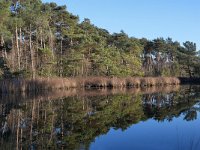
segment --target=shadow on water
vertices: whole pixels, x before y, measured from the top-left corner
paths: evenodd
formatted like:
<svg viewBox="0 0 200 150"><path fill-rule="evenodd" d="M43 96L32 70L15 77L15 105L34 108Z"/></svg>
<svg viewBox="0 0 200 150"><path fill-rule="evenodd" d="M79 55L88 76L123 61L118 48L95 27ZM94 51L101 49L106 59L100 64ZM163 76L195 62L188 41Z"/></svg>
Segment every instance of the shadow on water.
<svg viewBox="0 0 200 150"><path fill-rule="evenodd" d="M171 86L172 87L167 87L136 89L98 89L94 90L72 89L68 91L56 91L49 93L43 93L23 95L1 95L0 104L0 146L6 149L12 149L17 147L21 149L89 149L91 142L93 142L97 136L107 133L111 128L116 129L120 129L124 131L129 127L142 121L145 121L151 118L159 122L166 121L173 121L174 118L178 118L180 115L184 115L184 120L189 121L197 119L197 114L200 110L200 86L183 86L179 87Z"/></svg>

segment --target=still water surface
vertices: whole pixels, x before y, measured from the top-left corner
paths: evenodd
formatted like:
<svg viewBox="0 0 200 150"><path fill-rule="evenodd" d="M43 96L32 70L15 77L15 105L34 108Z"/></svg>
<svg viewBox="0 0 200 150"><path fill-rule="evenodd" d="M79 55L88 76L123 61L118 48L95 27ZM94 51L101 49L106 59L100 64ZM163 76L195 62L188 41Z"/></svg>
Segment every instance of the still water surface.
<svg viewBox="0 0 200 150"><path fill-rule="evenodd" d="M106 89L85 91L83 90L76 90L57 92L23 95L10 95L6 94L1 96L0 103L0 149L30 149L34 150L41 149L62 149L77 150L81 149L102 150L119 150L123 149L150 150L200 150L200 86L182 86L180 87L173 87L145 89L118 89L110 90Z"/></svg>

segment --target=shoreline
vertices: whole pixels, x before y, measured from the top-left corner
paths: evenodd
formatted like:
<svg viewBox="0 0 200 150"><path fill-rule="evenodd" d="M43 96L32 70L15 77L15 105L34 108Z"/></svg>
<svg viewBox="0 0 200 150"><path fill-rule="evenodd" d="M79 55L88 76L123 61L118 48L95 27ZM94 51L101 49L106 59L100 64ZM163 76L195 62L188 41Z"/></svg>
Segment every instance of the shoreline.
<svg viewBox="0 0 200 150"><path fill-rule="evenodd" d="M9 93L30 92L38 92L48 90L48 91L52 91L58 89L62 89L81 88L87 89L100 88L135 88L148 87L157 86L176 85L180 85L182 81L178 78L174 77L128 77L124 78L114 77L88 77L86 78L47 78L25 79L10 79L0 80L0 93Z"/></svg>
<svg viewBox="0 0 200 150"><path fill-rule="evenodd" d="M128 94L131 95L146 94L163 93L167 93L176 92L180 90L180 86L178 85L170 85L168 86L159 86L139 88L117 88L111 89L107 88L95 89L80 89L76 88L67 90L62 90L46 91L42 91L38 93L28 93L4 94L1 95L0 100L2 104L11 103L18 103L29 102L33 100L36 101L42 101L56 99L62 99L66 97L78 97L85 98L89 97L108 96L120 94L118 95L124 95Z"/></svg>

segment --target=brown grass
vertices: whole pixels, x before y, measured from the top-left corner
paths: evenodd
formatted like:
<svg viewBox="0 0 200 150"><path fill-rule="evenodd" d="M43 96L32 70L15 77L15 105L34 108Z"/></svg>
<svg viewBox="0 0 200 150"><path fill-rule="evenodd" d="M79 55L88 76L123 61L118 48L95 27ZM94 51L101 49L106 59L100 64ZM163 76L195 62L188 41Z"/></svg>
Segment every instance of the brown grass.
<svg viewBox="0 0 200 150"><path fill-rule="evenodd" d="M37 92L45 90L63 89L78 88L84 88L88 89L93 88L111 88L138 87L149 87L153 86L170 85L176 85L180 84L180 80L178 78L170 77L130 77L126 78L110 77L89 77L87 78L39 78L32 80L34 79L18 79L4 80L0 80L0 93L21 92L27 92L32 91Z"/></svg>
<svg viewBox="0 0 200 150"><path fill-rule="evenodd" d="M178 78L172 77L133 77L121 78L115 77L111 78L101 77L92 77L88 78L81 79L82 81L82 87L88 87L86 88L97 87L133 87L141 87L145 86L150 87L150 86L167 85L176 85L180 84L180 80Z"/></svg>

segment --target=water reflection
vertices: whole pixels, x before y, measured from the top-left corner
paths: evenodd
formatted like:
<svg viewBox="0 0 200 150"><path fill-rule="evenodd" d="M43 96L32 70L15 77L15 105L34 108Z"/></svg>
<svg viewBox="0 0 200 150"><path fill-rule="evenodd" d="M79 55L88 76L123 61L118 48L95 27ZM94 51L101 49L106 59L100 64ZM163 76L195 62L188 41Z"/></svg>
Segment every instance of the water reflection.
<svg viewBox="0 0 200 150"><path fill-rule="evenodd" d="M173 122L173 119L178 118L182 115L185 121L190 121L198 119L198 113L200 109L200 105L199 101L200 97L200 90L199 86L185 86L180 88L175 87L144 89L110 89L92 90L88 91L74 89L70 91L55 91L52 93L43 93L24 95L2 95L0 102L1 107L0 112L0 146L6 149L14 149L12 148L26 149L89 149L95 138L101 135L107 134L111 128L115 130L120 129L125 132L129 126L139 125L141 121L144 122L151 118L159 122L169 121Z"/></svg>

